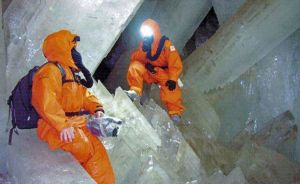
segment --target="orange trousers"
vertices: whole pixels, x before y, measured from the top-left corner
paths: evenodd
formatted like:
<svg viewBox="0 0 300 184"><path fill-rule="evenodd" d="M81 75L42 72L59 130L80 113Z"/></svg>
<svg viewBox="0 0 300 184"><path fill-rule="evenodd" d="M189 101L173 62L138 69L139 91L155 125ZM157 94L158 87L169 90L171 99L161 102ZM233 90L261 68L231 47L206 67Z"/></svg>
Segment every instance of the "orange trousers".
<svg viewBox="0 0 300 184"><path fill-rule="evenodd" d="M71 153L80 163L95 181L99 184L115 184L115 178L112 167L110 163L109 158L105 149L103 145L97 137L92 134L85 128L80 128L80 130L76 128L75 137L72 142L63 144L61 147L64 150Z"/></svg>
<svg viewBox="0 0 300 184"><path fill-rule="evenodd" d="M127 80L129 84L130 88L130 89L135 91L140 95L142 95L143 88L143 84L144 80L147 84L156 83L160 85L160 97L162 101L165 105L168 110L169 115L181 115L184 109L184 107L182 103L181 90L179 86L178 87L178 82L175 90L171 91L168 88L165 84L168 79L169 81L168 71L157 67L155 69L157 72L154 74L148 72L144 65L141 62L137 61L132 61L129 66L128 72L127 75Z"/></svg>

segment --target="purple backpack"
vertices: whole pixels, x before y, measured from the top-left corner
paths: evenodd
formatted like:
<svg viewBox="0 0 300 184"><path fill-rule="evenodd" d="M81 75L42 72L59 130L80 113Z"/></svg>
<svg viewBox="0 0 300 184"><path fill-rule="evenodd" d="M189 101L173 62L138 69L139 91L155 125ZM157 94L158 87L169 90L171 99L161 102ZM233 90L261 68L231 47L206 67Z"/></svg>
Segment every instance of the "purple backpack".
<svg viewBox="0 0 300 184"><path fill-rule="evenodd" d="M20 129L28 129L37 128L37 123L39 118L38 114L34 108L31 103L32 93L32 81L35 74L40 68L47 64L49 64L49 62L40 67L36 66L29 71L28 74L23 77L17 84L11 93L11 94L7 102L9 106L9 117L11 114L12 122L12 127L9 132L9 139L8 144L11 145L13 132L17 133L18 134L16 127ZM58 63L51 63L56 65L59 69L62 77L62 81L64 84L65 80L65 72L61 65Z"/></svg>

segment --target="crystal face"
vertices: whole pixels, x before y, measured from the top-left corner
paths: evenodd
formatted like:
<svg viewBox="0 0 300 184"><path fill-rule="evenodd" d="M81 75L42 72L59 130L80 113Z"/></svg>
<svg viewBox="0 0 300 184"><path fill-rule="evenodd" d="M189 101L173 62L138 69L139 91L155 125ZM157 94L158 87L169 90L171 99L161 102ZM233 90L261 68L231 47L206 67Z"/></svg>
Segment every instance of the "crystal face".
<svg viewBox="0 0 300 184"><path fill-rule="evenodd" d="M300 5L300 1L293 1L290 3L280 0L270 3L267 1L262 1L258 2L248 1L228 23L227 25L220 28L217 32L205 45L194 52L186 59L185 66L186 72L184 76L184 83L189 84L203 92L220 88L235 80L252 66L259 61L271 51L275 47L289 36L300 27L299 16L300 18L300 13L297 9ZM252 19L253 15L257 18Z"/></svg>

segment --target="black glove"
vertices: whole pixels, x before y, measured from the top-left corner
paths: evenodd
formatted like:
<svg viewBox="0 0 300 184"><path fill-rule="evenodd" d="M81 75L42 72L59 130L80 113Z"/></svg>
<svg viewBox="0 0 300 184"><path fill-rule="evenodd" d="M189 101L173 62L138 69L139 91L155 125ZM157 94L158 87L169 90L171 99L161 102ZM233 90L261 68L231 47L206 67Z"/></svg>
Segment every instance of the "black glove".
<svg viewBox="0 0 300 184"><path fill-rule="evenodd" d="M152 64L148 63L145 65L145 66L147 70L153 74L157 73L156 72L154 69L154 66Z"/></svg>
<svg viewBox="0 0 300 184"><path fill-rule="evenodd" d="M74 48L71 51L72 57L76 66L80 69L83 74L85 78L86 79L82 79L81 78L80 83L83 85L88 88L91 88L93 85L93 80L91 74L87 68L83 65L82 60L81 54Z"/></svg>
<svg viewBox="0 0 300 184"><path fill-rule="evenodd" d="M172 91L176 89L176 82L172 80L168 80L166 83L166 85L170 91Z"/></svg>

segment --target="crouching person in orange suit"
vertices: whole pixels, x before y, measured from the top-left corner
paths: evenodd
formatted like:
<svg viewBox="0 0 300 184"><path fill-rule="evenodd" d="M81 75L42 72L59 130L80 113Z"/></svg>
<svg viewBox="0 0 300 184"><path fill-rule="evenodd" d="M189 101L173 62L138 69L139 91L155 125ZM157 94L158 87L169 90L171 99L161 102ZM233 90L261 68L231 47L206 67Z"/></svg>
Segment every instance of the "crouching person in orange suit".
<svg viewBox="0 0 300 184"><path fill-rule="evenodd" d="M83 112L87 111L97 117L102 117L104 112L102 105L95 96L92 95L82 83L77 73L87 69L82 67L81 55L77 52L76 47L80 37L66 30L62 30L49 35L44 41L43 46L43 53L49 63L42 66L34 76L32 92L32 104L40 116L38 123L37 133L39 138L47 143L50 149L54 150L59 148L72 154L96 182L100 184L111 184L115 183L115 179L112 167L106 151L104 147L97 137L90 133L86 126L87 120ZM58 63L63 69L65 73L65 80L62 80L61 68L52 63Z"/></svg>
<svg viewBox="0 0 300 184"><path fill-rule="evenodd" d="M181 121L181 114L183 113L184 107L182 103L181 90L177 82L182 70L182 62L180 56L175 47L169 39L161 34L159 24L151 19L147 19L142 25L140 29L143 39L136 51L132 52L131 59L127 75L127 80L131 89L126 94L133 100L139 100L142 94L144 81L149 84L154 83L159 84L160 88L160 97L163 103L164 103L173 122L178 123Z"/></svg>

